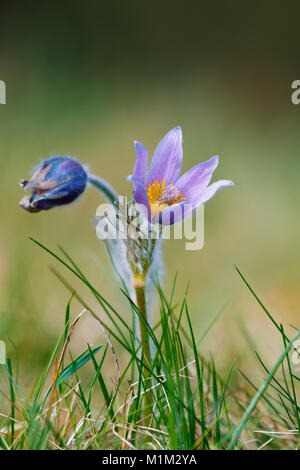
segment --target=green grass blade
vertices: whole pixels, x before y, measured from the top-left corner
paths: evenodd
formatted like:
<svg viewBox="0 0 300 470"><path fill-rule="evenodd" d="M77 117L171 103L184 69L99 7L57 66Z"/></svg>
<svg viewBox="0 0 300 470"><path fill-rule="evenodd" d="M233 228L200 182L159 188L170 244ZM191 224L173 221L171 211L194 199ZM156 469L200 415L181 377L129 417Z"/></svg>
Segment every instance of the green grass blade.
<svg viewBox="0 0 300 470"><path fill-rule="evenodd" d="M15 416L15 394L13 380L11 379L13 376L11 360L10 358L7 358L7 366L9 373L10 396L11 404L11 431L11 444L13 444L15 432L15 424L14 420Z"/></svg>
<svg viewBox="0 0 300 470"><path fill-rule="evenodd" d="M232 438L227 448L229 450L233 449L236 444L239 437L243 429L244 429L249 418L256 407L260 399L266 390L278 368L292 347L295 340L299 337L300 333L300 329L299 329L280 356L256 394L249 405L236 429L233 432Z"/></svg>
<svg viewBox="0 0 300 470"><path fill-rule="evenodd" d="M102 349L102 346L100 346L95 348L91 351L92 352L86 351L80 355L74 360L61 372L57 378L56 382L56 386L58 386L67 380L71 375L75 373L82 367L94 356ZM47 398L50 394L52 389L52 385L48 390L46 394Z"/></svg>

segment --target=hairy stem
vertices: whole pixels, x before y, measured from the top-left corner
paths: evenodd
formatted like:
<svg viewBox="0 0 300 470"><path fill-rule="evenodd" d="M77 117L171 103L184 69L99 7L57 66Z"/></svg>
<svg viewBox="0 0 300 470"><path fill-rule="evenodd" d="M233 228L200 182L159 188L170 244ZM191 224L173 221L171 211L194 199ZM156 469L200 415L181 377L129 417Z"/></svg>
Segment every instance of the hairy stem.
<svg viewBox="0 0 300 470"><path fill-rule="evenodd" d="M149 335L147 329L146 322L148 321L147 316L146 306L146 302L145 285L135 287L137 305L141 314L143 318L139 319L141 338L143 354L144 368L145 389L149 391L145 391L144 408L144 424L147 428L150 424L151 418L151 411L153 407L153 400L151 386L151 374L148 369L151 368L151 356L149 339Z"/></svg>
<svg viewBox="0 0 300 470"><path fill-rule="evenodd" d="M98 176L92 174L88 174L88 182L104 196L110 203L114 204L118 199L118 195L114 188L108 183L104 180Z"/></svg>

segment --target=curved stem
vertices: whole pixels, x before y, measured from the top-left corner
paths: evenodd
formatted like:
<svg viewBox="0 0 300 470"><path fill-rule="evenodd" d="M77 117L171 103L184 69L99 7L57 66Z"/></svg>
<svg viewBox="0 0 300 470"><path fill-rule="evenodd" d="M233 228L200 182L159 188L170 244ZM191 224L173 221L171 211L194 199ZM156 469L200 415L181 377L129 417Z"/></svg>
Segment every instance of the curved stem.
<svg viewBox="0 0 300 470"><path fill-rule="evenodd" d="M107 182L103 179L96 175L90 174L88 174L88 182L98 190L107 200L113 204L118 200L118 194L112 186Z"/></svg>

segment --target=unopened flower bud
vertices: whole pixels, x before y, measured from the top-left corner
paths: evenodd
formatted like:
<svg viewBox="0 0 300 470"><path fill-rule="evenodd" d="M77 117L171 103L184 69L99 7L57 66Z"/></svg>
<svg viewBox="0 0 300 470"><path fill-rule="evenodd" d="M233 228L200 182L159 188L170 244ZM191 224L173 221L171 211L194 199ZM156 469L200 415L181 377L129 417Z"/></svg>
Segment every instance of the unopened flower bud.
<svg viewBox="0 0 300 470"><path fill-rule="evenodd" d="M87 182L87 174L83 166L77 161L70 157L54 157L46 160L36 167L34 173L29 181L23 180L20 181L20 186L26 190L32 190L31 194L24 197L19 203L22 208L30 212L37 212L50 209L54 207L64 205L72 202L80 196L85 190Z"/></svg>

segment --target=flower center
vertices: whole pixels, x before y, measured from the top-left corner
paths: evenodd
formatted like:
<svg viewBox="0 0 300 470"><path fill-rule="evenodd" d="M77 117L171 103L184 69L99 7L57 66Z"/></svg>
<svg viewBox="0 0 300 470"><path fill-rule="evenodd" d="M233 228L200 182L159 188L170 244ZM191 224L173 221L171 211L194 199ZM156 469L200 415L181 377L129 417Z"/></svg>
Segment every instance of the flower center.
<svg viewBox="0 0 300 470"><path fill-rule="evenodd" d="M176 187L174 184L166 185L164 178L161 183L155 181L147 186L147 194L150 207L151 215L152 219L156 218L164 208L175 204L181 201L186 199Z"/></svg>

